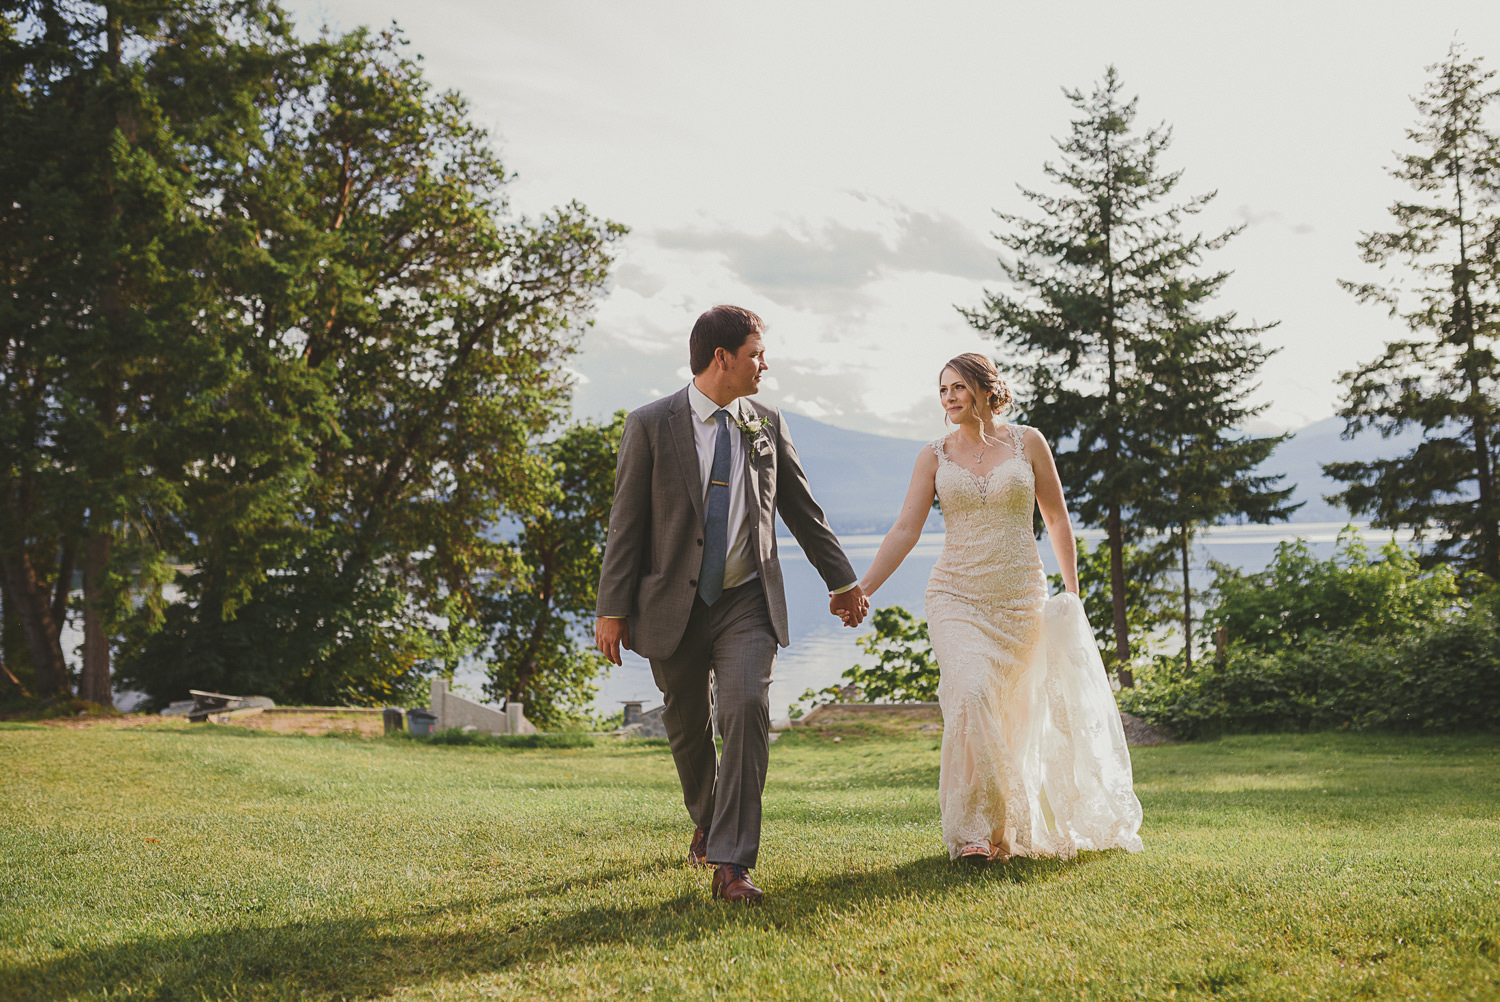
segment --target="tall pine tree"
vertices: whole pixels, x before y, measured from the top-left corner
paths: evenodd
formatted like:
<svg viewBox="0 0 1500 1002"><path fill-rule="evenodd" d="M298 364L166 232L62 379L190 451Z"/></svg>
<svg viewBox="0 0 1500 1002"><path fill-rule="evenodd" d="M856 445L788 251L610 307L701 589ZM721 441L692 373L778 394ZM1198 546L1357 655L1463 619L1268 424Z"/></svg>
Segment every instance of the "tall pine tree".
<svg viewBox="0 0 1500 1002"><path fill-rule="evenodd" d="M1485 120L1500 94L1491 84L1494 74L1454 44L1443 61L1428 68L1433 73L1422 95L1413 99L1420 119L1406 135L1417 147L1390 173L1410 185L1418 197L1392 204L1393 230L1366 234L1359 244L1363 261L1383 267L1403 265L1407 281L1341 283L1363 302L1381 303L1405 322L1413 337L1388 343L1379 358L1343 374L1345 437L1373 427L1387 437L1416 426L1424 439L1406 455L1383 460L1326 464L1325 472L1349 486L1333 498L1357 514L1369 513L1377 527L1410 527L1420 536L1436 526L1434 558L1459 562L1500 580L1500 486L1497 482L1497 390L1500 386L1496 339L1500 334L1500 138Z"/></svg>
<svg viewBox="0 0 1500 1002"><path fill-rule="evenodd" d="M1124 100L1119 75L1112 66L1091 94L1064 92L1079 112L1068 137L1059 143L1063 160L1043 167L1057 193L1021 189L1023 197L1041 210L1039 219L999 213L1009 228L999 239L1016 257L1003 265L1015 291L988 292L980 309L962 311L973 326L1002 343L1005 363L1025 375L1019 394L1023 419L1044 429L1059 445L1059 467L1071 506L1084 523L1104 526L1110 559L1115 650L1105 656L1117 666L1122 684L1131 685L1125 547L1158 525L1138 516L1157 499L1157 486L1167 470L1163 447L1167 429L1157 427L1153 382L1173 356L1163 343L1163 332L1184 328L1193 307L1215 292L1223 276L1195 279L1188 274L1206 250L1217 248L1237 230L1210 237L1182 233L1183 218L1201 211L1214 193L1171 204L1182 171L1165 172L1159 162L1172 137L1165 125L1136 132L1137 99Z"/></svg>
<svg viewBox="0 0 1500 1002"><path fill-rule="evenodd" d="M1136 424L1138 447L1152 449L1157 474L1150 489L1137 500L1136 520L1169 536L1168 543L1176 550L1181 574L1181 619L1185 664L1192 667L1193 593L1191 582L1192 541L1200 529L1232 517L1260 524L1287 519L1296 506L1288 504L1293 488L1277 486L1284 477L1257 474L1256 470L1289 435L1257 436L1243 432L1244 425L1268 406L1247 404L1254 376L1271 353L1258 340L1265 327L1235 326L1235 314L1200 317L1198 308L1220 289L1229 273L1221 272L1206 276L1187 278L1169 288L1162 304L1169 324L1157 330L1155 339L1142 343L1137 360L1143 384Z"/></svg>

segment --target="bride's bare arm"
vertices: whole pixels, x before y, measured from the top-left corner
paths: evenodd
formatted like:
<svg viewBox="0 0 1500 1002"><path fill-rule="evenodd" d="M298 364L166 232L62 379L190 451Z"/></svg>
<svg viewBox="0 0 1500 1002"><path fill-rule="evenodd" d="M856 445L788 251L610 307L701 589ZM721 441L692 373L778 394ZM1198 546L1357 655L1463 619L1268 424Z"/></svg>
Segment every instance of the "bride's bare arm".
<svg viewBox="0 0 1500 1002"><path fill-rule="evenodd" d="M935 475L938 463L936 455L930 447L924 446L917 458L908 491L898 518L885 536L873 562L859 583L864 595L869 596L896 570L918 541L935 496Z"/></svg>
<svg viewBox="0 0 1500 1002"><path fill-rule="evenodd" d="M1053 455L1044 437L1034 429L1028 428L1024 438L1025 450L1034 472L1036 499L1067 590L1075 595L1079 593L1076 546L1065 498Z"/></svg>

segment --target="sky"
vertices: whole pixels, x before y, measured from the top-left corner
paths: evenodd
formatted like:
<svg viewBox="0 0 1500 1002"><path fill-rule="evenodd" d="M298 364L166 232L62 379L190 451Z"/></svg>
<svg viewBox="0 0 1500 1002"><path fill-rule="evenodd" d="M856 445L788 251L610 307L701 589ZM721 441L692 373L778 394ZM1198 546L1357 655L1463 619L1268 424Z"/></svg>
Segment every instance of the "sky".
<svg viewBox="0 0 1500 1002"><path fill-rule="evenodd" d="M1455 40L1500 69L1500 3L1385 0L1294 2L885 2L470 0L289 0L304 28L400 25L436 86L463 93L515 176L507 194L514 211L533 217L570 200L632 228L577 358L576 413L597 418L685 385L687 336L698 313L719 302L748 306L766 319L769 365L760 400L851 430L929 439L944 430L934 391L942 362L961 351L994 349L956 311L1005 286L995 211L1037 215L1017 186L1047 189L1043 171L1074 114L1064 89L1090 90L1112 64L1139 105L1138 127L1167 123L1174 137L1163 166L1183 170L1180 195L1218 194L1190 226L1209 234L1244 223L1245 231L1204 263L1234 273L1213 305L1253 324L1277 324L1262 337L1274 350L1252 399L1268 406L1252 431L1294 430L1335 413L1340 375L1404 332L1381 308L1359 304L1336 280L1379 277L1358 259L1359 234L1389 226L1388 207L1407 190L1387 175L1416 117L1411 100Z"/></svg>

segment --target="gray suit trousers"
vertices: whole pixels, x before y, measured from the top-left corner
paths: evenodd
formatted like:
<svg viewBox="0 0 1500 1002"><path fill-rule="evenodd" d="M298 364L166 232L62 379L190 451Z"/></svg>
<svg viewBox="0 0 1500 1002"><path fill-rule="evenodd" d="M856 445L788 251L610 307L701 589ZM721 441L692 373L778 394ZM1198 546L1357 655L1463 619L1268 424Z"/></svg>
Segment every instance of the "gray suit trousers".
<svg viewBox="0 0 1500 1002"><path fill-rule="evenodd" d="M690 818L708 832L707 859L712 863L756 866L761 828L761 803L768 765L769 692L778 644L761 581L754 580L725 592L712 607L695 598L683 639L670 657L650 660L655 682L664 695L663 718ZM722 759L716 753L711 716L710 670L717 680L717 715L723 743Z"/></svg>

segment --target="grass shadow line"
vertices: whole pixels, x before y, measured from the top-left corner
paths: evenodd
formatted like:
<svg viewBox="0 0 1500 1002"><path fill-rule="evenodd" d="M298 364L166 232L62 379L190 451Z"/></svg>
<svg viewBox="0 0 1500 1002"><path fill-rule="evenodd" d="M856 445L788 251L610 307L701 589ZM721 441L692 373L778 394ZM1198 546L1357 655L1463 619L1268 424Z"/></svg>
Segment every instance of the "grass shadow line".
<svg viewBox="0 0 1500 1002"><path fill-rule="evenodd" d="M850 874L825 875L787 882L759 906L733 906L711 900L705 870L701 894L686 892L633 905L592 905L542 917L517 914L501 928L476 935L470 920L475 915L493 916L522 898L534 903L674 868L675 862L663 858L539 886L372 915L154 936L61 952L47 960L0 969L0 997L28 1002L110 991L148 999L232 996L245 999L377 996L402 988L509 969L535 960L551 960L580 948L677 943L696 940L738 924L773 925L793 933L827 921L827 907L888 898L931 900L983 881L1029 883L1059 878L1080 862L1020 858L978 869L949 862L943 854Z"/></svg>

